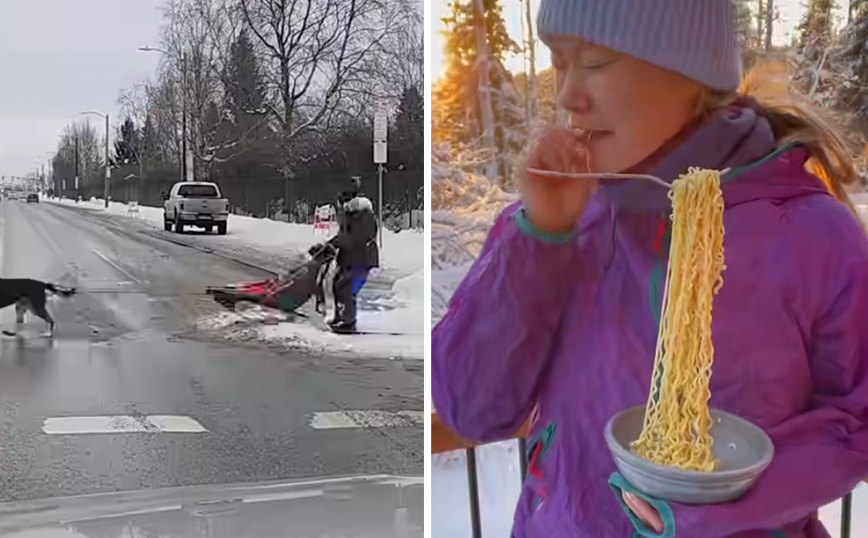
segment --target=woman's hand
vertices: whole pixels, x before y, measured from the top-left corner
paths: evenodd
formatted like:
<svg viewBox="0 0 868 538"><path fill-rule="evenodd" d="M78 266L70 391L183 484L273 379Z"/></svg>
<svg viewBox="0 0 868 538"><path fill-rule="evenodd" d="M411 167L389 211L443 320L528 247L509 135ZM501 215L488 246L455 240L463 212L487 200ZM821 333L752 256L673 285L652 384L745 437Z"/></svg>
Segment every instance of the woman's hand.
<svg viewBox="0 0 868 538"><path fill-rule="evenodd" d="M559 234L573 231L597 185L595 180L545 177L523 170L521 185L522 199L527 219L533 227L547 233ZM526 168L560 172L588 173L588 164L584 136L574 130L562 129L551 129L537 139L526 160Z"/></svg>
<svg viewBox="0 0 868 538"><path fill-rule="evenodd" d="M662 519L657 511L646 501L637 496L622 490L622 498L628 507L639 520L659 534L664 531L664 525Z"/></svg>

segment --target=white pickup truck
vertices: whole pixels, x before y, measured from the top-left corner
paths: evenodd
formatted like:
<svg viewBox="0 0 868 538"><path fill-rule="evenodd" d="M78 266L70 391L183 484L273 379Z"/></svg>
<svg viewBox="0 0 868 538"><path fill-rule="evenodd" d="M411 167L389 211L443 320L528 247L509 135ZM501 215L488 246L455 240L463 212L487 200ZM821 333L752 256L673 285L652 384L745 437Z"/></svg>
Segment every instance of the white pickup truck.
<svg viewBox="0 0 868 538"><path fill-rule="evenodd" d="M174 232L183 233L185 226L197 226L212 231L216 228L218 234L223 235L227 234L227 224L229 212L227 199L223 198L219 188L215 183L207 182L181 182L174 184L170 192L161 196L164 202L164 230L171 231L174 224Z"/></svg>

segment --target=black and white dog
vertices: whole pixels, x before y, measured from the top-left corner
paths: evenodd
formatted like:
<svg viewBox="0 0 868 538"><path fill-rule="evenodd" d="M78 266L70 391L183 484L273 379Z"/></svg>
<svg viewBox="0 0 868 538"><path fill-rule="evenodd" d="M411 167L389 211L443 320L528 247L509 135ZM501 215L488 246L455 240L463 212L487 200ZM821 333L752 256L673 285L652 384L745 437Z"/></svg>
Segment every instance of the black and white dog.
<svg viewBox="0 0 868 538"><path fill-rule="evenodd" d="M12 279L0 278L0 309L10 306L14 304L16 309L16 324L24 323L24 314L28 311L44 320L48 326L48 334L53 336L55 322L47 309L47 298L49 293L66 298L73 296L77 291L73 288L65 287L33 279ZM12 336L16 334L8 331L2 331L5 335Z"/></svg>

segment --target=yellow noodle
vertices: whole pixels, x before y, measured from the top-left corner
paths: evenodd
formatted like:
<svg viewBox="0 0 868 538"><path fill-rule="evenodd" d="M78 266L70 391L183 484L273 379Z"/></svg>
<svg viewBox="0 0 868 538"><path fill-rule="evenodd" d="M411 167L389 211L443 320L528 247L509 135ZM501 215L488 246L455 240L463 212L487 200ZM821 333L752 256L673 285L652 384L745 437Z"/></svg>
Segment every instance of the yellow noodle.
<svg viewBox="0 0 868 538"><path fill-rule="evenodd" d="M708 405L710 394L709 388L714 351L712 339L712 300L721 287L724 267L723 242L724 235L723 218L724 205L720 185L720 172L691 168L688 173L675 180L670 195L672 202L672 236L650 394L640 437L632 445L632 451L651 462L687 470L711 472L717 468L717 461L712 452L711 417Z"/></svg>

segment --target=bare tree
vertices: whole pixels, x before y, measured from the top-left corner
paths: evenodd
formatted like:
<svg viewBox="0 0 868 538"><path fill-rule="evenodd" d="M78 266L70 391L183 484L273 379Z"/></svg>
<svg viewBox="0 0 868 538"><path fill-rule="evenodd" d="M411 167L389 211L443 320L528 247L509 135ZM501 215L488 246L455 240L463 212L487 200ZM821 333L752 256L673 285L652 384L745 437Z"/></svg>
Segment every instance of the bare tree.
<svg viewBox="0 0 868 538"><path fill-rule="evenodd" d="M131 118L137 125L143 125L148 114L150 86L145 82L138 82L127 88L122 89L119 93L117 102L120 107L120 111L121 115Z"/></svg>
<svg viewBox="0 0 868 538"><path fill-rule="evenodd" d="M528 66L528 88L527 86L528 104L527 117L532 119L536 117L537 99L536 63L534 29L530 0L523 0L525 11L524 27L526 32L525 41L525 48L527 56Z"/></svg>
<svg viewBox="0 0 868 538"><path fill-rule="evenodd" d="M493 152L496 148L494 118L491 100L491 86L489 80L491 68L491 59L489 54L488 43L483 5L481 0L473 0L477 53L478 91L479 95L482 127L482 140L484 148ZM492 160L486 166L485 174L489 177L496 177L498 167L496 162Z"/></svg>
<svg viewBox="0 0 868 538"><path fill-rule="evenodd" d="M397 104L405 91L410 88L415 88L422 92L424 81L424 51L423 16L417 5L400 3L395 5L399 10L392 22L390 31L377 45L368 59L369 68L359 71L370 75L371 81L377 81L362 87L369 89L370 93L379 102L385 101Z"/></svg>
<svg viewBox="0 0 868 538"><path fill-rule="evenodd" d="M293 188L294 142L305 133L325 130L334 116L339 113L342 100L355 89L360 90L373 79L365 69L367 60L388 33L396 11L391 3L385 0L239 0L239 6L247 26L255 36L266 60L266 76L272 100L268 105L269 112L280 134L281 170L285 180L284 205L292 221Z"/></svg>

